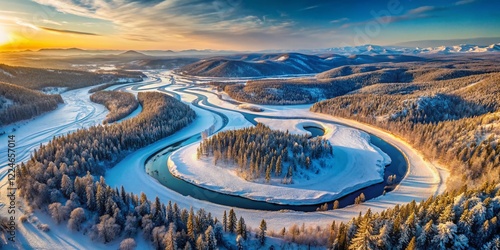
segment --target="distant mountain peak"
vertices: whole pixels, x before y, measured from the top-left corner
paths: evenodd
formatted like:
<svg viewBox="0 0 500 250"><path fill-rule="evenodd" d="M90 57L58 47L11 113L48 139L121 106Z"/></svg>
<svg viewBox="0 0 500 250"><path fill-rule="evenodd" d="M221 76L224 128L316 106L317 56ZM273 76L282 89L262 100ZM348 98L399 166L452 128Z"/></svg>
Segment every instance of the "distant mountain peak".
<svg viewBox="0 0 500 250"><path fill-rule="evenodd" d="M128 51L118 54L118 56L123 57L148 57L148 56L142 53L138 52L134 50L128 50Z"/></svg>

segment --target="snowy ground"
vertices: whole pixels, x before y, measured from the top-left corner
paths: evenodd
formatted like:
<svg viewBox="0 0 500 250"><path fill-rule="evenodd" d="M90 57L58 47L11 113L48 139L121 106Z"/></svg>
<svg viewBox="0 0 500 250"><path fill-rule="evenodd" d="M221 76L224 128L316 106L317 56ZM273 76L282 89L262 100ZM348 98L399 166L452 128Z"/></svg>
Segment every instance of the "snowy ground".
<svg viewBox="0 0 500 250"><path fill-rule="evenodd" d="M267 125L272 129L287 131L296 134L306 134L311 133L303 129L304 126L316 125L324 128L326 132L323 138L329 140L334 150L334 157L325 159L327 167L320 167L317 161L312 163L321 171L317 174L309 172L304 176L294 175L294 184L281 184L281 178L273 178L269 183L265 183L261 180L247 181L237 176L237 169L233 166L214 166L210 159L198 160L196 153L198 142L173 153L168 160L168 167L173 175L199 186L218 192L241 196L254 200L265 201L273 203L293 205L316 204L334 200L355 190L383 181L384 167L390 163L390 158L382 151L369 143L369 135L356 129L305 120L291 120L267 119L259 118L258 121Z"/></svg>
<svg viewBox="0 0 500 250"><path fill-rule="evenodd" d="M19 163L28 160L34 149L47 142L55 136L63 135L81 128L85 128L101 123L109 112L104 106L90 101L88 91L91 87L67 91L61 94L64 102L55 110L29 120L21 121L1 128L0 131L6 131L5 135L0 136L1 140L7 141L7 135L15 135L16 141L16 162ZM118 248L119 242L109 245L92 242L88 237L82 237L81 233L75 233L71 232L61 225L55 225L52 219L37 210L32 216L33 220L23 223L18 220L25 210L22 205L22 200L18 197L16 211L17 232L15 245L7 245L6 248L25 249L90 249ZM1 165L0 172L0 213L4 216L12 216L8 213L7 180L7 153L1 153L0 158ZM42 232L35 227L39 224L47 224L52 229L48 232ZM143 109L139 107L136 111L122 120L129 119L138 114ZM7 152L7 143L1 143L0 148L1 152ZM136 241L139 246L145 246L146 242L139 237Z"/></svg>
<svg viewBox="0 0 500 250"><path fill-rule="evenodd" d="M331 211L306 213L302 212L280 211L273 212L243 209L235 209L238 216L243 216L250 227L257 228L261 219L266 219L269 230L276 230L296 224L329 226L332 220L347 221L370 208L373 212L379 212L395 205L428 198L430 196L444 191L447 172L424 160L418 152L405 142L389 133L368 125L353 121L309 112L310 105L292 106L261 106L266 114L284 116L297 116L323 118L344 123L371 133L396 146L406 155L410 164L408 173L397 189L385 195L358 205ZM206 129L214 124L217 128L222 124L221 119L209 112L194 108L198 116L193 123L178 133L130 154L106 174L107 183L114 187L124 186L126 190L138 194L143 192L152 200L156 195L164 202L171 200L184 208L192 207L196 209L203 208L220 218L224 210L229 210L229 207L211 203L184 196L166 188L145 172L144 163L147 157L153 152L183 138L187 138ZM66 92L62 94L66 103L56 110L36 118L28 122L22 122L15 125L18 142L18 162L27 159L31 151L41 143L45 143L55 135L63 134L84 127L102 122L107 113L103 106L90 102L85 89ZM105 245L91 241L80 233L72 233L63 226L54 225L51 219L47 218L42 212L33 213L39 218L39 223L48 223L53 230L47 233L42 232L34 227L34 222L20 225L16 238L18 242L14 248L21 249L117 249L118 242ZM218 110L230 118L229 128L237 128L247 122L240 113L223 110ZM216 95L203 92L198 92L208 97L210 103L226 108L237 110L235 105L219 100ZM181 84L188 84L199 81L175 76L177 86L167 87L166 90L173 90ZM0 185L0 203L6 204L5 186L6 178L2 178ZM178 92L183 101L189 102L197 98L191 95ZM137 237L138 249L152 249L149 245ZM164 85L157 81L149 83L134 83L146 89L149 84ZM1 214L6 214L5 206L0 205ZM7 135L14 126L10 126L6 128ZM167 78L170 73L164 72L162 78ZM2 144L0 150L5 151L6 144ZM6 159L0 157L3 167ZM16 214L22 214L17 209ZM162 81L165 85L170 83ZM1 171L7 171L2 167Z"/></svg>

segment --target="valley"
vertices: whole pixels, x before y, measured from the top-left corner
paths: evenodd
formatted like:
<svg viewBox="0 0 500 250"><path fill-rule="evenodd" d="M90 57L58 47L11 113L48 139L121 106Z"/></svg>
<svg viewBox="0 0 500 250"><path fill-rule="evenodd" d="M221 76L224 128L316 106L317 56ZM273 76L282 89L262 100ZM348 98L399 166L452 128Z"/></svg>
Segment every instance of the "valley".
<svg viewBox="0 0 500 250"><path fill-rule="evenodd" d="M400 206L414 206L415 202L446 196L449 189L456 191L463 165L451 166L435 153L442 147L439 143L429 151L427 137L416 138L409 135L414 132L438 130L451 123L469 127L454 143L464 143L471 140L463 137L475 133L477 144L468 147L481 146L486 153L461 153L459 144L453 146L452 154L441 154L454 162L453 154L468 160L488 155L490 164L475 166L495 172L498 155L492 145L497 140L496 113L499 107L495 99L498 74L494 56L485 55L481 62L468 63L462 59L449 59L463 66L446 70L441 69L446 62L434 62L414 64L408 62L374 63L336 67L317 74L246 77L227 75L223 77L186 75L182 70L144 70L142 81L108 83L65 91L60 94L65 103L53 110L34 118L3 127L7 134L16 134L19 162L33 162L33 149L48 155L54 141L85 135L115 133L121 129L140 137L110 137L104 141L115 149L101 151L89 145L90 155L63 171L77 179L102 177L93 188L108 188L111 198L126 189L125 200L141 194L141 202L134 205L136 209L150 203L143 199L157 197L157 201L170 202L183 209L192 208L198 211L208 211L216 217L230 210L241 216L249 227L258 227L262 220L266 220L272 244L289 244L278 231L300 225L313 225L322 229L296 243L298 248L309 239L317 239L319 247L328 239L320 235L331 226L332 221L342 224L333 231L352 224L359 215L380 214ZM27 207L55 205L25 194L17 211L29 220L19 224L17 248L43 248L53 244L66 248L106 248L119 245L116 240L103 240L94 234L82 241L75 240L79 232L65 230L42 211ZM193 116L192 120L167 133L159 131L172 122L159 121L154 125L131 126L136 122L149 123L141 117L163 111L145 103L144 95L162 99L164 95L170 102L188 107ZM312 88L317 95L311 99L297 99L299 104L273 100L286 100L285 96L295 97L287 93ZM472 174L471 186L484 180L497 181L493 176ZM134 239L143 249L152 248L141 236ZM36 183L50 182L29 170ZM230 88L239 88L252 98L240 97ZM2 168L2 187L7 185L7 168ZM468 125L468 121L481 123L481 132ZM38 190L22 180L18 183L25 189ZM41 226L52 228L40 237L38 230ZM34 133L30 131L34 125L47 129ZM285 92L264 92L271 86ZM91 230L92 221L83 224L84 230ZM275 145L272 137L287 138ZM92 211L87 198L79 198L87 203L85 210ZM89 169L94 177L88 177L82 169ZM265 156L251 156L261 149ZM287 148L286 140L296 140ZM68 202L76 199L63 194ZM246 137L254 137L248 141L237 142ZM138 128L147 128L147 132L139 132ZM58 162L67 160L48 157ZM448 143L442 135L440 143ZM245 154L235 154L247 148ZM235 239L223 239L228 244ZM8 204L2 196L1 204ZM72 207L71 202L61 207Z"/></svg>

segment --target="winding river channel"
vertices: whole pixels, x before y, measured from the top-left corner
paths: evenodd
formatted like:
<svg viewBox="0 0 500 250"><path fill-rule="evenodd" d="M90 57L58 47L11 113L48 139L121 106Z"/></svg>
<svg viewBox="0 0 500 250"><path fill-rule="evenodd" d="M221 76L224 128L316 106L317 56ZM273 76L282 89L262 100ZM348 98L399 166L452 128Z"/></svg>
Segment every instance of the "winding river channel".
<svg viewBox="0 0 500 250"><path fill-rule="evenodd" d="M282 210L288 210L309 212L316 211L318 207L324 204L302 205L285 205L253 200L235 195L224 194L206 189L195 185L173 176L170 172L167 166L167 160L171 153L183 147L201 140L201 135L196 135L168 145L162 149L152 153L145 162L145 171L167 188L184 195L222 205L247 209L275 211ZM389 155L392 161L385 169L384 178L383 182L366 187L350 193L338 199L340 208L353 204L356 197L363 193L367 200L383 195L387 192L390 192L403 178L408 170L408 163L402 152L395 147L376 136L369 134L371 143ZM192 103L196 107L209 111L222 118L223 125L218 131L225 127L229 123L229 118L221 112L214 110L214 108L233 112L237 112L241 114L252 124L257 124L255 118L288 119L304 119L345 126L350 127L349 125L330 121L331 120L306 117L288 117L270 116L244 112L245 111L228 109L214 105L208 101L207 96L188 90L197 86L191 86L179 88L172 91L166 90L166 85L157 89L159 91L164 92L180 99L180 96L177 92L193 95L197 97ZM315 136L320 136L323 132L320 128L307 128ZM388 180L390 175L396 175L396 179L389 183ZM331 210L333 206L333 201L327 203ZM200 105L201 102L204 106Z"/></svg>

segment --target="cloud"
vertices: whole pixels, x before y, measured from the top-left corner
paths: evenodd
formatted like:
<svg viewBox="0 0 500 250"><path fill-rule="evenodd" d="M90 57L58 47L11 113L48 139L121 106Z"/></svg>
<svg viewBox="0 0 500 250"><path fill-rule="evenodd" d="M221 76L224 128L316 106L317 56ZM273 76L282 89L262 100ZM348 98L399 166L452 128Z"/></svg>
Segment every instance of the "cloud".
<svg viewBox="0 0 500 250"><path fill-rule="evenodd" d="M21 26L30 28L35 30L39 30L41 29L37 26L30 23L26 22L22 20L16 20L15 22L16 24Z"/></svg>
<svg viewBox="0 0 500 250"><path fill-rule="evenodd" d="M40 21L47 24L50 24L59 26L63 25L60 23L52 20L44 19Z"/></svg>
<svg viewBox="0 0 500 250"><path fill-rule="evenodd" d="M45 27L39 27L39 28L44 30L58 33L69 34L84 35L95 36L99 36L101 35L95 33L81 32L82 31L67 30L57 29Z"/></svg>
<svg viewBox="0 0 500 250"><path fill-rule="evenodd" d="M430 15L433 13L444 10L449 9L446 7L426 6L422 6L412 9L408 10L407 12L401 15L397 16L391 16L382 18L386 24L418 19L422 19L435 17L435 15ZM365 25L371 22L375 22L380 21L375 19L371 19L367 21L348 23L346 23L340 27L343 28L347 28L355 26L360 26Z"/></svg>
<svg viewBox="0 0 500 250"><path fill-rule="evenodd" d="M422 6L417 8L409 10L406 15L409 15L407 16L422 14L428 12L433 11L437 9L437 7L433 6Z"/></svg>
<svg viewBox="0 0 500 250"><path fill-rule="evenodd" d="M456 1L455 5L464 5L472 3L476 1L477 0L462 0L457 2Z"/></svg>
<svg viewBox="0 0 500 250"><path fill-rule="evenodd" d="M60 12L96 19L104 20L113 23L114 33L125 39L136 41L154 41L177 42L179 36L186 37L187 35L208 30L223 32L248 33L253 32L267 33L281 31L289 29L293 22L282 16L279 20L248 15L241 16L241 1L214 0L216 1L180 0L161 1L157 0L112 0L94 0L90 1L76 0L33 0L37 3L53 7Z"/></svg>
<svg viewBox="0 0 500 250"><path fill-rule="evenodd" d="M319 5L312 5L314 6L309 6L301 9L298 11L304 11L314 9L319 7Z"/></svg>
<svg viewBox="0 0 500 250"><path fill-rule="evenodd" d="M334 20L331 20L330 23L341 23L345 22L349 20L350 19L345 17L343 18L338 19Z"/></svg>

